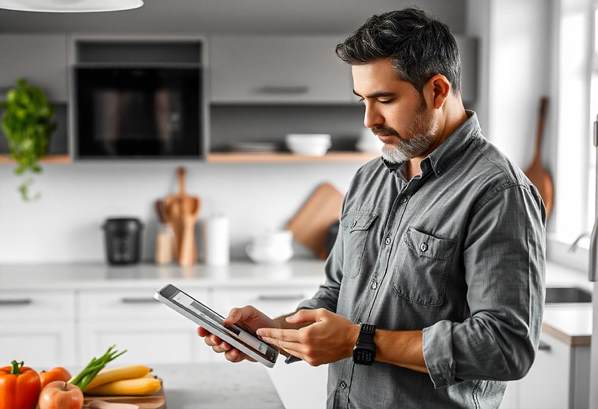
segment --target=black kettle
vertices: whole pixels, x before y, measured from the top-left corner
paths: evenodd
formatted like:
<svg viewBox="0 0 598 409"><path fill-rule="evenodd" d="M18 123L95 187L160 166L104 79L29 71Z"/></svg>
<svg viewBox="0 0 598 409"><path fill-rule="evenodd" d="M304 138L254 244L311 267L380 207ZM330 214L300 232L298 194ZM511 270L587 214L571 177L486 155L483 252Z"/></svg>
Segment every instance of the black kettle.
<svg viewBox="0 0 598 409"><path fill-rule="evenodd" d="M143 224L138 218L120 217L106 219L102 227L105 235L105 243L106 257L109 264L114 265L122 265L135 264L140 262Z"/></svg>

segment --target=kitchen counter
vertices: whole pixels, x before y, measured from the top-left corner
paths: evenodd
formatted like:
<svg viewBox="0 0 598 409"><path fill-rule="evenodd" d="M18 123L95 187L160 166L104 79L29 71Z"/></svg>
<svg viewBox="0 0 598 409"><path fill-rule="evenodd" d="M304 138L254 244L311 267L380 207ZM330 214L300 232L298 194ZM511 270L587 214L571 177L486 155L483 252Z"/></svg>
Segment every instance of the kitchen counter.
<svg viewBox="0 0 598 409"><path fill-rule="evenodd" d="M580 303L572 304L549 304L545 307L543 323L543 332L547 333L571 346L590 346L591 342L592 326L592 303Z"/></svg>
<svg viewBox="0 0 598 409"><path fill-rule="evenodd" d="M152 366L156 375L163 379L167 408L172 409L281 409L285 409L267 373L268 369L260 364L244 362L239 364L225 363L204 363L177 365L156 365Z"/></svg>
<svg viewBox="0 0 598 409"><path fill-rule="evenodd" d="M180 286L233 288L231 287L256 287L264 288L296 285L315 286L324 281L324 262L316 259L297 259L283 265L260 265L245 261L236 261L225 267L211 267L200 264L189 268L182 268L176 265L160 266L149 264L119 267L109 266L103 263L64 263L0 265L0 285L3 290L24 290L43 289L66 290L89 289L157 288L169 282ZM543 328L545 332L573 346L590 345L592 329L592 311L591 304L548 304L545 310ZM591 291L593 286L582 273L548 261L547 265L546 282L547 286L555 287L564 286L576 286Z"/></svg>
<svg viewBox="0 0 598 409"><path fill-rule="evenodd" d="M156 288L166 283L172 283L176 285L202 287L265 287L291 284L315 286L324 281L324 262L316 259L297 259L285 264L275 265L261 265L246 261L232 262L229 266L215 267L200 264L186 269L176 265L159 266L152 264L142 264L118 267L100 263L60 263L0 265L0 284L3 289L25 290L30 289L133 288Z"/></svg>

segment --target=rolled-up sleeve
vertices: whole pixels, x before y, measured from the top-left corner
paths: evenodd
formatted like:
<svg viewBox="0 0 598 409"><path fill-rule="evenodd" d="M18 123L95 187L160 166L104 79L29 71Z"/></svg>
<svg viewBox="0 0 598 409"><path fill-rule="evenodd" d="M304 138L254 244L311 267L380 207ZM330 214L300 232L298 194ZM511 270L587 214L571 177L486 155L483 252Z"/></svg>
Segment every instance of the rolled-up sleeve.
<svg viewBox="0 0 598 409"><path fill-rule="evenodd" d="M531 367L538 345L543 312L545 253L545 213L541 198L533 186L509 183L498 186L481 198L473 211L464 241L463 264L467 289L467 302L471 316L462 322L443 320L423 329L423 352L426 366L435 388L444 387L465 380L479 379L510 380L522 378Z"/></svg>

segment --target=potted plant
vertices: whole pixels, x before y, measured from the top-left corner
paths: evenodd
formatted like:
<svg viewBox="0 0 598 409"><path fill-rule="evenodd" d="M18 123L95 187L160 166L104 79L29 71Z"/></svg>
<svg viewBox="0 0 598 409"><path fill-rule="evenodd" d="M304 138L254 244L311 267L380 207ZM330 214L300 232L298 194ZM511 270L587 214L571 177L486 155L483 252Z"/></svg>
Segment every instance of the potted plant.
<svg viewBox="0 0 598 409"><path fill-rule="evenodd" d="M51 136L56 128L56 124L53 120L54 116L54 109L41 89L28 83L25 79L18 79L15 87L8 90L5 97L5 101L0 102L0 106L4 111L1 121L2 132L7 138L10 156L18 163L15 172L18 176L29 172L33 174L43 171L38 161L46 154ZM18 188L24 201L28 201L39 197L39 193L32 197L29 192L29 187L33 180L29 176Z"/></svg>

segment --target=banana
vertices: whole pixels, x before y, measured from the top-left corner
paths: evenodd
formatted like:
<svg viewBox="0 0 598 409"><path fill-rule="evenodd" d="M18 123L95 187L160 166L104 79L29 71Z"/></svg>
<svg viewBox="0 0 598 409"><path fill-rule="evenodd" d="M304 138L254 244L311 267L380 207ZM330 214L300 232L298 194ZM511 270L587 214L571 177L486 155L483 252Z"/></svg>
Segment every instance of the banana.
<svg viewBox="0 0 598 409"><path fill-rule="evenodd" d="M131 396L150 395L161 390L161 383L159 379L154 378L140 377L140 378L120 380L118 381L108 383L85 391L86 394L93 395L124 396Z"/></svg>
<svg viewBox="0 0 598 409"><path fill-rule="evenodd" d="M152 368L142 365L128 365L124 366L101 370L95 378L89 383L85 389L87 391L108 383L128 379L139 378L149 374Z"/></svg>

